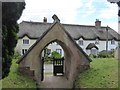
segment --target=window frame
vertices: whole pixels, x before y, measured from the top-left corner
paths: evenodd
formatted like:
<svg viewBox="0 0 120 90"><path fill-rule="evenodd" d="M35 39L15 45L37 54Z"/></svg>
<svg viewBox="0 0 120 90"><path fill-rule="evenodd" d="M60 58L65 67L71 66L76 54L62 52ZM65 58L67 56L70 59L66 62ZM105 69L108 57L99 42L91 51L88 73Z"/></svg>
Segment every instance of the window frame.
<svg viewBox="0 0 120 90"><path fill-rule="evenodd" d="M84 45L84 41L83 40L79 40L78 43L81 47L82 46Z"/></svg>
<svg viewBox="0 0 120 90"><path fill-rule="evenodd" d="M30 43L29 39L23 39L23 43L24 45L28 45Z"/></svg>
<svg viewBox="0 0 120 90"><path fill-rule="evenodd" d="M50 55L51 53L51 49L47 49L47 55Z"/></svg>
<svg viewBox="0 0 120 90"><path fill-rule="evenodd" d="M115 40L113 38L111 41L111 45L115 45Z"/></svg>
<svg viewBox="0 0 120 90"><path fill-rule="evenodd" d="M56 53L57 51L61 56L62 54L62 49L56 49Z"/></svg>
<svg viewBox="0 0 120 90"><path fill-rule="evenodd" d="M29 49L22 49L22 55L24 55L28 50Z"/></svg>

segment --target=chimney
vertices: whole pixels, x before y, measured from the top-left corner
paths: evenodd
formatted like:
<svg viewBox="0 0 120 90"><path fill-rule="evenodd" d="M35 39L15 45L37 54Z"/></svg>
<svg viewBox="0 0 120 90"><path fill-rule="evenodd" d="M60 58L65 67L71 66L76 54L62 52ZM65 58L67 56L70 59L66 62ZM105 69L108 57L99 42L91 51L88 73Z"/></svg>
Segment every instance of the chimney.
<svg viewBox="0 0 120 90"><path fill-rule="evenodd" d="M48 18L44 17L43 22L46 23L47 23L47 19Z"/></svg>
<svg viewBox="0 0 120 90"><path fill-rule="evenodd" d="M100 19L96 19L95 23L95 27L100 28L101 26L101 21L98 20Z"/></svg>

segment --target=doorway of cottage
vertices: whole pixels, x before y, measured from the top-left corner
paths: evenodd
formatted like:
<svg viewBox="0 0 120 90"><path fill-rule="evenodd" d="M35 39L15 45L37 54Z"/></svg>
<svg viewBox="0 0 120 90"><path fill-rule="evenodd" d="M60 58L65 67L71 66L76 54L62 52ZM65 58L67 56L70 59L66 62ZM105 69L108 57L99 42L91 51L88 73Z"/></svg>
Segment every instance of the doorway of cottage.
<svg viewBox="0 0 120 90"><path fill-rule="evenodd" d="M42 61L42 68L41 72L42 70L41 75L42 76L41 81L44 81L45 78L53 76L64 76L65 68L64 64L65 66L64 58L64 51L62 47L56 42L52 42L50 43L46 46L45 47L42 51L41 55Z"/></svg>

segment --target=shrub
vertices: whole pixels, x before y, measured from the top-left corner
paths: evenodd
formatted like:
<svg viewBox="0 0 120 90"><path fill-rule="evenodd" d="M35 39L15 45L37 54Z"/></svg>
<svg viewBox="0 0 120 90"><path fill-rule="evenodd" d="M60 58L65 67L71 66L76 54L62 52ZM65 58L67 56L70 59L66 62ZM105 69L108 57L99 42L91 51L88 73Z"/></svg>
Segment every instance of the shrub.
<svg viewBox="0 0 120 90"><path fill-rule="evenodd" d="M99 56L91 54L88 56L92 58L97 58Z"/></svg>
<svg viewBox="0 0 120 90"><path fill-rule="evenodd" d="M98 57L101 58L106 58L108 55L106 51L101 51L100 53L99 51Z"/></svg>
<svg viewBox="0 0 120 90"><path fill-rule="evenodd" d="M109 53L109 57L114 57L114 54L115 52L113 48L112 50L107 53Z"/></svg>
<svg viewBox="0 0 120 90"><path fill-rule="evenodd" d="M50 57L55 58L61 58L61 56L58 52L54 51L52 52L52 56Z"/></svg>
<svg viewBox="0 0 120 90"><path fill-rule="evenodd" d="M114 50L108 51L107 53L104 49L103 51L99 52L98 57L101 58L106 58L106 57L110 58L114 57Z"/></svg>
<svg viewBox="0 0 120 90"><path fill-rule="evenodd" d="M14 54L14 59L19 59L21 57L20 53L16 51Z"/></svg>
<svg viewBox="0 0 120 90"><path fill-rule="evenodd" d="M47 64L52 64L52 58L48 57L47 57L45 58L44 59L44 63Z"/></svg>

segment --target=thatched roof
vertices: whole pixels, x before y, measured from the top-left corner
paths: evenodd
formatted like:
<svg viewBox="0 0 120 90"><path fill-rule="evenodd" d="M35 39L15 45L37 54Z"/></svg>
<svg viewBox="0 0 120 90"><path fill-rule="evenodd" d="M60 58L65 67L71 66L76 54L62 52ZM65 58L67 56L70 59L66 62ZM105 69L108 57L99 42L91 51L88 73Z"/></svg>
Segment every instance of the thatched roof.
<svg viewBox="0 0 120 90"><path fill-rule="evenodd" d="M83 53L89 62L93 61L88 57L88 56L83 50L80 46L79 48L79 46L71 36L59 22L57 22L59 21L55 22L52 24L51 25L51 26L47 28L45 32L43 33L42 34L37 40L28 50L16 63L18 63L19 64L28 54L40 41L40 40L44 39L42 38L46 36L45 35L49 32L50 32L51 28L52 28L58 23L63 30L64 30L66 34L74 44L79 50L79 51ZM29 36L28 33L27 35Z"/></svg>
<svg viewBox="0 0 120 90"><path fill-rule="evenodd" d="M62 24L64 27L73 38L77 40L82 37L83 39L88 40L93 40L97 38L101 40L106 40L107 36L107 33L106 28L108 27L103 27L97 28L94 26L86 25L82 25L66 24ZM25 35L26 35L30 38L38 38L50 27L52 23L37 22L33 22L23 21L23 22L19 24L19 29L20 29L18 34L19 38L21 38ZM109 27L108 28L108 39L110 40L114 39L118 41L120 41L120 35L115 31Z"/></svg>
<svg viewBox="0 0 120 90"><path fill-rule="evenodd" d="M98 51L98 47L93 43L91 43L86 47L87 51L89 49L96 48Z"/></svg>

